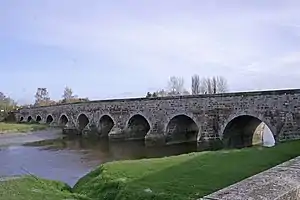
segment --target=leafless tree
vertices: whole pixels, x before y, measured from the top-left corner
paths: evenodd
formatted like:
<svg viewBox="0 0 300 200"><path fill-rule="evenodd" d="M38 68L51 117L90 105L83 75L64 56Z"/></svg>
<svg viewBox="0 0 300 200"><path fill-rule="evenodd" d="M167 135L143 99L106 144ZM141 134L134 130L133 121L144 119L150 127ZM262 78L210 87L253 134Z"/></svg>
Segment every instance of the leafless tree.
<svg viewBox="0 0 300 200"><path fill-rule="evenodd" d="M73 101L75 99L77 99L77 95L73 95L73 90L69 87L65 87L64 92L62 98L63 98L62 102L67 103Z"/></svg>
<svg viewBox="0 0 300 200"><path fill-rule="evenodd" d="M35 95L35 105L48 105L48 104L50 101L49 92L48 94L47 88L37 88L37 91Z"/></svg>
<svg viewBox="0 0 300 200"><path fill-rule="evenodd" d="M199 89L200 87L200 93L203 94L212 94L223 93L228 91L228 87L227 82L225 78L220 76L215 76L211 78L203 78L200 80L200 84Z"/></svg>
<svg viewBox="0 0 300 200"><path fill-rule="evenodd" d="M217 79L217 85L218 91L216 92L221 93L229 92L227 91L229 90L227 81L224 77L220 76L218 76Z"/></svg>
<svg viewBox="0 0 300 200"><path fill-rule="evenodd" d="M217 78L216 77L212 77L211 81L212 89L212 93L215 94L217 93Z"/></svg>
<svg viewBox="0 0 300 200"><path fill-rule="evenodd" d="M158 97L163 97L168 96L167 90L166 92L163 88L162 90L157 91L156 93Z"/></svg>
<svg viewBox="0 0 300 200"><path fill-rule="evenodd" d="M212 80L210 78L206 78L206 80L207 92L205 93L210 94L214 93L213 92L212 84Z"/></svg>
<svg viewBox="0 0 300 200"><path fill-rule="evenodd" d="M192 86L191 90L192 88L192 93L193 95L200 94L200 79L199 75L196 75L196 74L192 76Z"/></svg>
<svg viewBox="0 0 300 200"><path fill-rule="evenodd" d="M204 94L207 93L207 82L206 78L201 78L200 83L199 89L200 93L200 94Z"/></svg>
<svg viewBox="0 0 300 200"><path fill-rule="evenodd" d="M180 77L177 77L174 76L170 77L168 84L168 92L170 96L183 94L184 90L185 92L184 85L184 79Z"/></svg>

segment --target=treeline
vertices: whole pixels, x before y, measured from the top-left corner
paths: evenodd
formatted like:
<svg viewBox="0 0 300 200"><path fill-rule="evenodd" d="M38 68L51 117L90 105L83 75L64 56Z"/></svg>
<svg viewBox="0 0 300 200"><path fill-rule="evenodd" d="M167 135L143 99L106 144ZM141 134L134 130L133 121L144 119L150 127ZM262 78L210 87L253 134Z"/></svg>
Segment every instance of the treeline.
<svg viewBox="0 0 300 200"><path fill-rule="evenodd" d="M37 88L37 91L35 95L35 104L34 102L33 106L42 106L56 105L66 103L85 102L89 101L89 99L87 98L80 98L76 95L73 94L73 90L71 88L67 87L65 87L62 97L63 98L57 101L51 100L47 88ZM27 106L31 106L33 105L25 105Z"/></svg>
<svg viewBox="0 0 300 200"><path fill-rule="evenodd" d="M6 118L9 112L17 108L17 103L12 99L4 94L5 93L0 92L0 121L1 121Z"/></svg>
<svg viewBox="0 0 300 200"><path fill-rule="evenodd" d="M224 93L229 91L227 80L224 77L220 76L206 77L200 78L200 76L198 75L193 75L191 78L191 89L189 92L185 87L185 82L183 78L181 77L172 76L169 80L166 89L162 89L152 93L148 92L146 96L146 98L154 97L175 96L184 95L211 94Z"/></svg>
<svg viewBox="0 0 300 200"><path fill-rule="evenodd" d="M73 94L73 90L69 87L65 87L63 94L61 99L57 101L51 99L49 95L47 88L37 88L37 90L35 94L35 100L34 104L32 104L18 105L16 101L15 101L11 98L7 96L2 92L0 92L0 121L1 121L6 118L11 111L17 110L24 107L40 106L44 106L55 105L66 103L85 102L89 101L89 99L87 98L81 98L76 95Z"/></svg>
<svg viewBox="0 0 300 200"><path fill-rule="evenodd" d="M228 86L227 81L224 77L220 76L206 77L200 78L200 75L193 75L191 78L191 83L190 90L186 89L184 79L181 77L172 76L169 80L167 85L165 89L158 90L152 93L148 92L146 96L148 98L155 97L174 96L185 95L208 94L212 94L223 93L228 92ZM81 98L76 95L74 95L73 90L69 87L65 87L63 93L62 98L57 101L51 99L48 92L47 88L37 88L35 95L35 102L32 104L22 105L18 105L14 100L9 97L5 96L4 93L0 92L0 118L10 111L24 107L39 106L43 106L56 105L65 103L86 102L90 100L87 98Z"/></svg>

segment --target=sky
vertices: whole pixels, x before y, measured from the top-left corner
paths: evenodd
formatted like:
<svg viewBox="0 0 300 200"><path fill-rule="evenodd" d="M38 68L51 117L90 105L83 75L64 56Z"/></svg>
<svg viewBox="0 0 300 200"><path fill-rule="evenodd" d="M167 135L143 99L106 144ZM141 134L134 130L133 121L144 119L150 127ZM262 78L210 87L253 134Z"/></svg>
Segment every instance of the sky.
<svg viewBox="0 0 300 200"><path fill-rule="evenodd" d="M66 86L71 87L78 96L93 99L123 98L144 96L148 91L153 92L166 87L170 76L177 76L185 78L185 87L190 90L191 76L196 73L201 77L222 76L227 79L230 91L266 90L273 89L300 88L300 0L294 0L181 0L117 0L113 1L103 0L10 0L0 2L0 90L21 104L33 102L37 87L46 87L51 98L55 100L60 99Z"/></svg>

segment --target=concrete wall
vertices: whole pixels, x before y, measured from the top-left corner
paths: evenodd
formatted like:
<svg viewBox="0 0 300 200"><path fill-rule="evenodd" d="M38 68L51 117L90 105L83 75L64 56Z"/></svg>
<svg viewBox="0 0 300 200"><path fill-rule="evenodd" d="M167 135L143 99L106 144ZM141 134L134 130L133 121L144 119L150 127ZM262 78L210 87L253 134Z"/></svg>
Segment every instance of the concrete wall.
<svg viewBox="0 0 300 200"><path fill-rule="evenodd" d="M179 115L185 115L194 121L198 128L197 139L199 146L205 149L212 146L222 140L224 131L229 122L239 116L248 115L255 117L265 123L270 129L274 135L276 141L295 139L300 139L299 125L300 123L300 90L279 90L277 91L245 92L241 93L232 93L212 95L196 95L175 97L153 98L148 99L144 98L94 101L89 102L43 107L25 108L16 113L18 120L22 117L26 120L30 115L34 120L38 115L42 118L41 122L46 122L47 116L51 115L53 119L52 125L58 125L60 117L63 115L67 116L68 122L65 128L70 129L79 128L78 117L82 114L86 115L89 121L83 132L99 132L99 122L102 116L108 115L113 120L114 125L109 134L110 139L129 139L135 137L130 134L128 122L134 115L141 115L149 124L149 130L145 136L147 144L164 144L168 133L168 123L175 117ZM195 130L195 127L189 129Z"/></svg>

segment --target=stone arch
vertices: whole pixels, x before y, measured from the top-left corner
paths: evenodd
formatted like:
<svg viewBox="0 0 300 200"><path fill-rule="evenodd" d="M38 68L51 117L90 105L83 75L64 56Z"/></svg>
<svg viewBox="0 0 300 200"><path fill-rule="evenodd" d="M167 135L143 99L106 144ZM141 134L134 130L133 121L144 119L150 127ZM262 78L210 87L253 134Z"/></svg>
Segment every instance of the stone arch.
<svg viewBox="0 0 300 200"><path fill-rule="evenodd" d="M224 148L240 148L249 147L257 144L261 144L265 146L271 146L275 145L275 138L274 129L271 125L270 127L269 124L263 117L255 115L249 114L242 114L240 115L236 115L229 118L223 126L221 130L222 131L220 135L223 142Z"/></svg>
<svg viewBox="0 0 300 200"><path fill-rule="evenodd" d="M33 116L28 116L27 118L27 122L31 122L33 120L32 117Z"/></svg>
<svg viewBox="0 0 300 200"><path fill-rule="evenodd" d="M108 137L108 135L111 130L115 124L114 120L113 119L110 115L106 114L105 114L101 116L99 122L99 128L100 136L104 137Z"/></svg>
<svg viewBox="0 0 300 200"><path fill-rule="evenodd" d="M59 119L59 123L58 121L59 126L64 126L62 127L66 126L66 125L69 121L69 120L66 114L62 114Z"/></svg>
<svg viewBox="0 0 300 200"><path fill-rule="evenodd" d="M49 114L46 119L46 123L49 124L51 124L52 123L54 119L52 115L50 114Z"/></svg>
<svg viewBox="0 0 300 200"><path fill-rule="evenodd" d="M135 114L131 116L127 122L126 129L129 138L134 139L144 139L148 132L150 131L151 127L151 126L148 119L143 115L141 114Z"/></svg>
<svg viewBox="0 0 300 200"><path fill-rule="evenodd" d="M36 118L36 122L40 122L42 119L43 118L39 115L37 115Z"/></svg>
<svg viewBox="0 0 300 200"><path fill-rule="evenodd" d="M167 144L177 143L190 142L196 142L199 134L200 130L196 122L189 116L185 114L177 114L171 118L167 124L165 129L166 141Z"/></svg>
<svg viewBox="0 0 300 200"><path fill-rule="evenodd" d="M86 114L82 113L78 115L77 120L79 130L82 131L89 123L90 122Z"/></svg>

